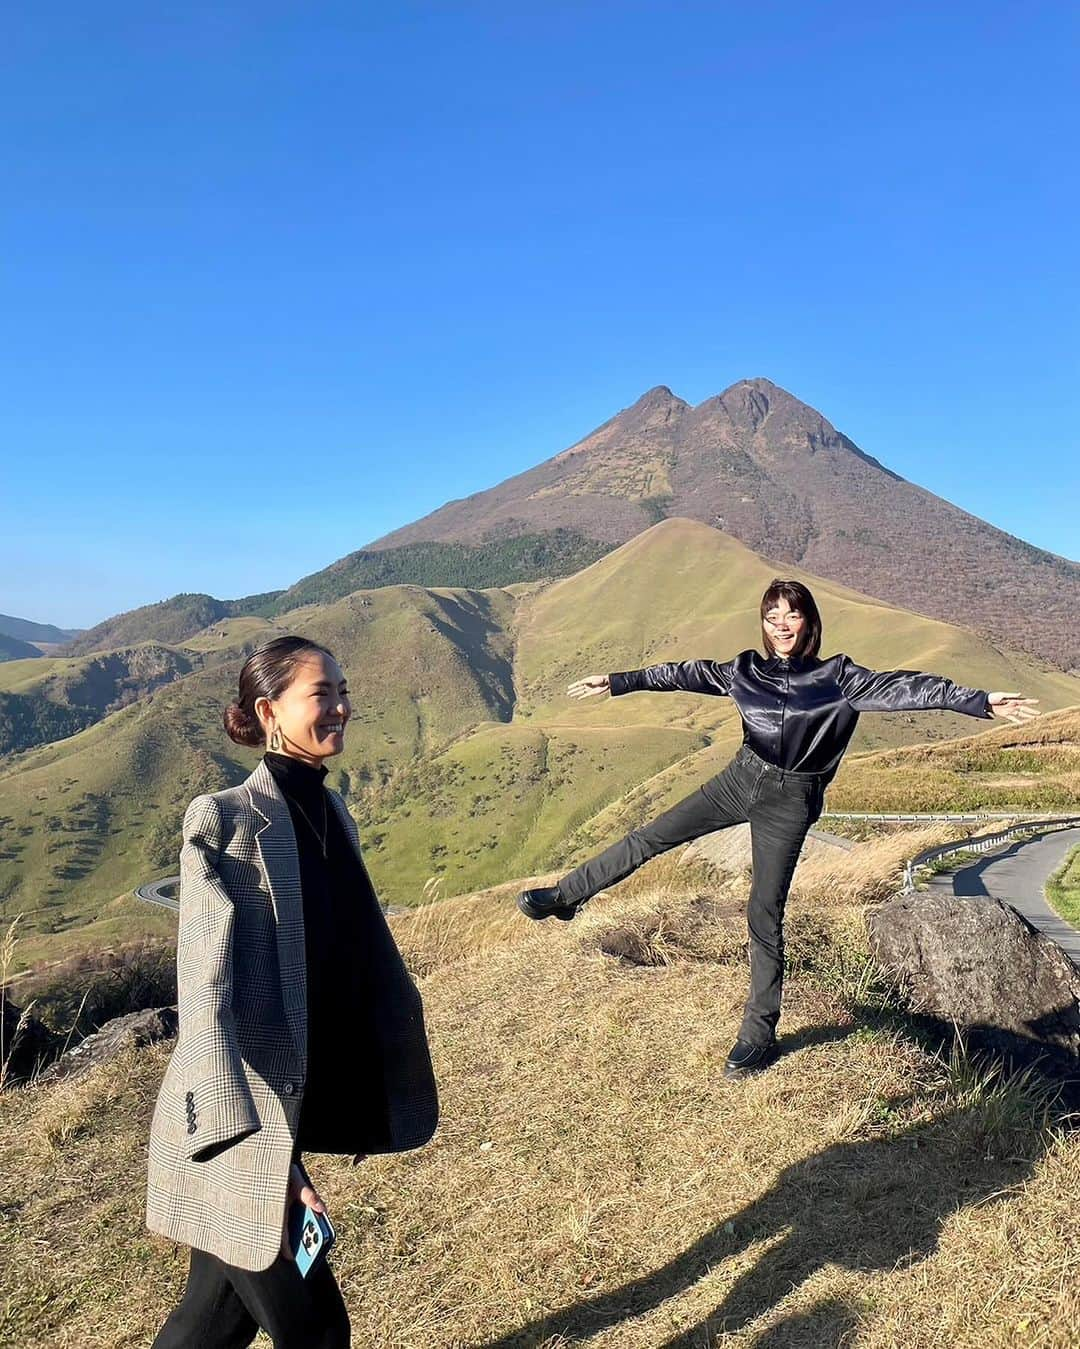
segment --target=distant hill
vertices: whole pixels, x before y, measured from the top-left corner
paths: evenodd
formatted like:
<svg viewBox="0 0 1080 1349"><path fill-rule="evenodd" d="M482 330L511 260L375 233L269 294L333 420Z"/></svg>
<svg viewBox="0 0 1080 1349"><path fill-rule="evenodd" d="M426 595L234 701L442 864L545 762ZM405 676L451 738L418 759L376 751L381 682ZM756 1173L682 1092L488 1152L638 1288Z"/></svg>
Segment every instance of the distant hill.
<svg viewBox="0 0 1080 1349"><path fill-rule="evenodd" d="M65 655L104 650L145 641L183 643L216 622L240 616L276 618L304 605L332 603L357 590L396 585L409 585L481 589L568 575L602 556L612 545L595 541L574 530L557 529L540 534L518 535L477 545L450 543L421 543L400 548L356 551L286 589L234 600L219 600L204 594L183 594L115 616L85 632L63 650Z"/></svg>
<svg viewBox="0 0 1080 1349"><path fill-rule="evenodd" d="M65 647L63 655L71 655L108 651L149 641L176 645L219 620L242 614L256 614L272 603L279 593L275 591L247 597L241 600L223 601L206 594L182 594L117 615L86 631Z"/></svg>
<svg viewBox="0 0 1080 1349"><path fill-rule="evenodd" d="M1071 620L1080 605L1080 566L1009 535L892 473L832 426L822 414L765 378L741 380L720 394L694 407L660 385L576 444L534 468L463 500L455 501L369 545L372 550L436 541L479 544L490 538L564 528L611 545L625 542L664 517L689 517L723 530L789 571L796 566L917 612L978 628L1000 642L1032 652L1060 668L1080 668L1080 628Z"/></svg>
<svg viewBox="0 0 1080 1349"><path fill-rule="evenodd" d="M289 612L288 627L330 645L351 678L355 708L344 754L333 761L330 782L342 791L359 821L375 882L388 901L413 904L430 876L442 874L448 895L564 865L675 800L721 767L742 736L730 699L651 694L574 704L564 694L573 677L677 658L730 655L757 642L757 598L776 567L736 541L694 521L670 519L569 577L546 585L482 590L389 586ZM258 756L229 743L221 728L221 710L232 696L242 648L274 628L267 620L249 617L218 620L183 649L195 668L69 738L30 750L0 771L0 817L5 825L0 856L0 920L23 911L25 951L93 920L110 901L143 879L174 870L182 811L193 794L239 781ZM872 667L930 669L975 686L1025 689L1051 709L1080 703L1080 682L1003 652L979 635L883 604L819 578L808 577L824 609L827 651L842 649ZM971 733L973 722L954 714L864 716L854 747L878 749Z"/></svg>
<svg viewBox="0 0 1080 1349"><path fill-rule="evenodd" d="M574 531L560 528L545 533L518 535L473 546L457 543L418 543L390 549L360 550L301 580L277 596L270 604L246 611L277 617L302 605L333 602L354 591L398 584L478 589L497 588L515 583L569 575L596 560L612 547Z"/></svg>
<svg viewBox="0 0 1080 1349"><path fill-rule="evenodd" d="M169 682L190 673L196 662L182 652L153 643L78 658L47 658L7 663L0 672L0 757L68 737Z"/></svg>
<svg viewBox="0 0 1080 1349"><path fill-rule="evenodd" d="M31 643L61 644L73 639L80 633L78 629L64 630L50 624L44 624L8 615L0 614L0 635L14 638Z"/></svg>
<svg viewBox="0 0 1080 1349"><path fill-rule="evenodd" d="M42 653L39 648L26 641L0 634L0 662L6 662L23 659L40 657Z"/></svg>

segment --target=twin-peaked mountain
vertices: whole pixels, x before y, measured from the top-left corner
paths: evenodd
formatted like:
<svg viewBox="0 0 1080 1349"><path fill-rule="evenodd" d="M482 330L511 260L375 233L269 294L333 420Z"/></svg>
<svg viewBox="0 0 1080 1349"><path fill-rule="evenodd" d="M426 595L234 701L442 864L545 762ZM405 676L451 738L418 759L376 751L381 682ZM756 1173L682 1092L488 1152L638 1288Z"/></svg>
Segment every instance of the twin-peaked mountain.
<svg viewBox="0 0 1080 1349"><path fill-rule="evenodd" d="M212 622L246 614L273 619L311 603L331 603L357 590L397 584L486 588L570 575L664 518L690 517L740 541L784 570L799 567L895 605L975 629L1006 647L1027 651L1059 669L1080 668L1080 631L1073 620L1080 602L1080 565L1025 543L894 474L835 429L821 414L766 379L752 378L694 407L659 386L572 447L490 489L448 504L281 590L230 601L186 593L114 617L79 635L64 653L73 655L112 650L144 641L180 643Z"/></svg>

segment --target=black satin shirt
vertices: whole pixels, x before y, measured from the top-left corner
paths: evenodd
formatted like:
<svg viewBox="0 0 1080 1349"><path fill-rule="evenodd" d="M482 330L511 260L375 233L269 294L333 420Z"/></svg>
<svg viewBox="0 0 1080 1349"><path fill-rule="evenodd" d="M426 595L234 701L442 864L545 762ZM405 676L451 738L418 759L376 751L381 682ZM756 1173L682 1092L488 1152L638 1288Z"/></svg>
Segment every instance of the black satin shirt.
<svg viewBox="0 0 1080 1349"><path fill-rule="evenodd" d="M730 697L741 714L745 743L764 761L787 771L833 776L854 732L860 713L947 709L980 718L990 718L987 692L957 685L944 676L908 671L876 672L859 666L843 653L825 659L796 657L764 657L755 650L744 651L727 663L705 660L661 664L609 676L612 696L638 691L683 691Z"/></svg>

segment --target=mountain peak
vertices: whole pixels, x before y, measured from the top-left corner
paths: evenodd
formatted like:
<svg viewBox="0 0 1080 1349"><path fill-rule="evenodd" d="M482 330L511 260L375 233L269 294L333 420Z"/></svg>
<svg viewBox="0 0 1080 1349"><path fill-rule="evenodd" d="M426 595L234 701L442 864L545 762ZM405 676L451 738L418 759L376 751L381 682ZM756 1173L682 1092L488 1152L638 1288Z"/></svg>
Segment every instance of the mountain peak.
<svg viewBox="0 0 1080 1349"><path fill-rule="evenodd" d="M687 406L683 401L676 396L667 385L657 385L646 391L628 410L678 403Z"/></svg>
<svg viewBox="0 0 1080 1349"><path fill-rule="evenodd" d="M656 420L666 420L672 416L690 410L691 405L674 394L667 385L658 385L649 389L634 403L619 415L624 418Z"/></svg>

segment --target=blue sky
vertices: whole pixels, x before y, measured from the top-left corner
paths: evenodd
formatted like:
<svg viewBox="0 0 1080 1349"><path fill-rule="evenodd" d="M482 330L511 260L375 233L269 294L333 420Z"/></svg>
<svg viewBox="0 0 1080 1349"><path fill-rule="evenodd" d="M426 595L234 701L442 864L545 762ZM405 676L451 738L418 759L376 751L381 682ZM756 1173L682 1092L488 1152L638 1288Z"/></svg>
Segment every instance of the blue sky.
<svg viewBox="0 0 1080 1349"><path fill-rule="evenodd" d="M0 611L73 626L186 589L228 597L284 585L452 498L467 495L552 455L660 382L695 403L743 377L763 375L791 390L892 469L1033 543L1080 557L1077 98L1074 69L1080 14L1072 4L659 3L369 4L38 4L7 11L0 65L0 494Z"/></svg>

